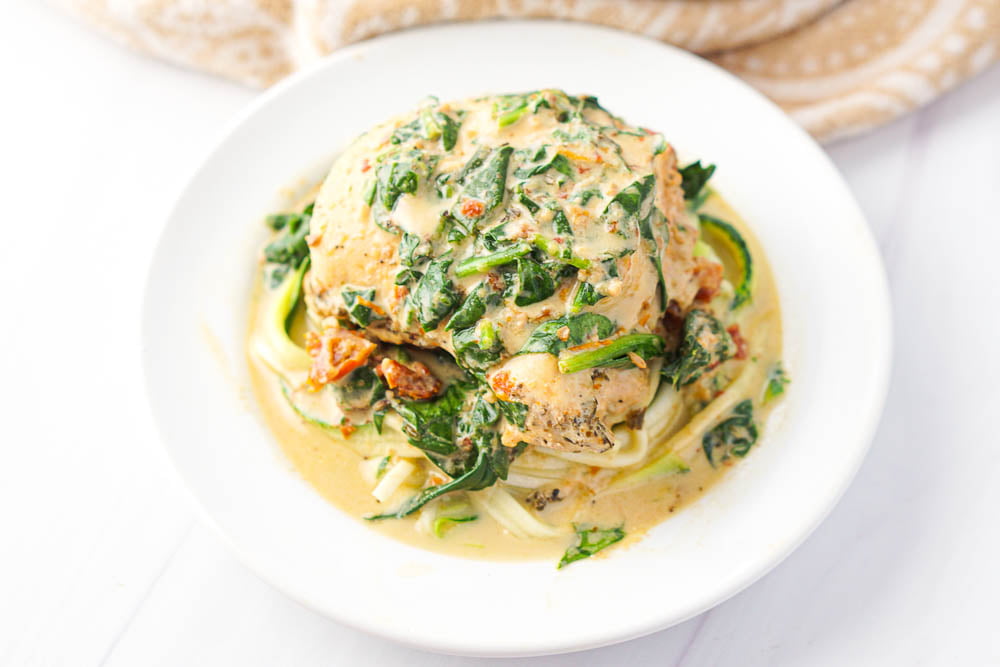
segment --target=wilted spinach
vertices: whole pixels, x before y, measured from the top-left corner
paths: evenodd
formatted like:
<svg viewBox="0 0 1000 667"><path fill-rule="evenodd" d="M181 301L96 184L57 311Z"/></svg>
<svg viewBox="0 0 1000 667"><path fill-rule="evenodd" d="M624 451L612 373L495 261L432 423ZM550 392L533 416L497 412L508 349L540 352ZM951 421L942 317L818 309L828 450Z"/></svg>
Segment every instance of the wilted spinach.
<svg viewBox="0 0 1000 667"><path fill-rule="evenodd" d="M547 299L556 291L556 284L552 276L539 264L528 257L517 258L517 285L514 300L516 305L522 307Z"/></svg>
<svg viewBox="0 0 1000 667"><path fill-rule="evenodd" d="M442 112L437 112L426 106L413 121L396 129L390 140L392 144L399 144L418 136L432 141L440 138L444 151L450 151L456 143L461 122Z"/></svg>
<svg viewBox="0 0 1000 667"><path fill-rule="evenodd" d="M438 398L428 401L394 401L393 406L402 419L404 432L410 444L422 450L434 464L450 476L455 476L463 471L469 462L470 454L456 444L455 431L457 420L463 409L469 387L466 383L452 383Z"/></svg>
<svg viewBox="0 0 1000 667"><path fill-rule="evenodd" d="M703 450L710 464L714 467L716 463L727 459L731 456L745 457L758 438L758 430L753 418L753 407L751 399L746 399L735 406L730 417L719 423L704 435L702 441Z"/></svg>
<svg viewBox="0 0 1000 667"><path fill-rule="evenodd" d="M466 410L466 386L453 383L441 398L429 403L409 403L396 407L404 421L404 430L410 443L426 452L428 457L453 479L443 484L426 488L406 501L396 511L369 517L370 520L405 517L417 511L428 502L447 493L462 490L472 491L486 488L507 477L511 460L520 453L520 448L509 448L502 445L497 432L490 427L498 418L498 412L487 404L481 393L477 396L471 410Z"/></svg>
<svg viewBox="0 0 1000 667"><path fill-rule="evenodd" d="M475 374L480 374L491 366L500 361L503 347L493 325L489 320L483 319L475 326L452 331L452 344L455 351L456 361L463 367Z"/></svg>
<svg viewBox="0 0 1000 667"><path fill-rule="evenodd" d="M551 169L556 171L563 175L572 179L574 175L571 163L565 155L557 152L548 160L544 162L544 153L543 152L542 162L531 165L525 165L516 169L514 172L515 177L523 179L529 178L533 176L543 174Z"/></svg>
<svg viewBox="0 0 1000 667"><path fill-rule="evenodd" d="M618 234L628 236L632 228L650 215L652 206L655 178L652 173L631 184L613 197L606 207L600 219L606 224L616 223L615 229Z"/></svg>
<svg viewBox="0 0 1000 667"><path fill-rule="evenodd" d="M385 397L386 387L372 368L368 366L361 366L353 371L341 380L330 385L336 397L338 403L344 410L360 410L369 408Z"/></svg>
<svg viewBox="0 0 1000 667"><path fill-rule="evenodd" d="M467 295L463 303L449 320L445 328L447 330L455 330L470 327L476 324L483 316L486 310L486 303L481 293L486 289L484 285L480 284L471 289Z"/></svg>
<svg viewBox="0 0 1000 667"><path fill-rule="evenodd" d="M587 558L620 541L625 537L624 526L607 529L603 529L590 525L573 524L577 537L577 543L566 550L557 567L559 569L573 562Z"/></svg>
<svg viewBox="0 0 1000 667"><path fill-rule="evenodd" d="M580 313L582 314L564 316L544 322L535 328L517 354L538 353L548 353L558 356L561 351L569 347L580 345L592 337L599 340L607 338L615 331L615 324L607 317L594 313Z"/></svg>
<svg viewBox="0 0 1000 667"><path fill-rule="evenodd" d="M419 236L404 232L399 243L398 253L401 270L396 274L395 285L405 285L419 280L422 274L418 271L414 267L431 257L429 244L423 242Z"/></svg>
<svg viewBox="0 0 1000 667"><path fill-rule="evenodd" d="M678 387L692 383L707 371L733 356L736 349L731 337L717 319L706 311L696 309L689 312L684 322L682 341L668 362L663 367L661 372L665 380Z"/></svg>
<svg viewBox="0 0 1000 667"><path fill-rule="evenodd" d="M493 150L487 159L478 151L460 173L457 180L464 186L450 214L451 218L455 221L454 235L460 238L470 233L481 221L486 220L489 216L503 201L510 156L513 151L512 147L508 145ZM471 201L479 202L480 206L468 206Z"/></svg>
<svg viewBox="0 0 1000 667"><path fill-rule="evenodd" d="M601 191L597 188L590 188L583 190L573 196L574 200L578 201L580 206L585 207L592 198L596 197L601 198Z"/></svg>
<svg viewBox="0 0 1000 667"><path fill-rule="evenodd" d="M791 382L784 370L781 362L779 361L768 371L768 380L764 394L763 401L765 404L783 394L785 390L785 385Z"/></svg>
<svg viewBox="0 0 1000 667"><path fill-rule="evenodd" d="M272 265L270 276L270 287L278 286L290 271L297 270L309 256L309 247L306 240L310 230L313 206L311 203L302 213L285 213L268 216L265 223L276 231L282 232L264 248L265 260Z"/></svg>
<svg viewBox="0 0 1000 667"><path fill-rule="evenodd" d="M496 404L500 411L506 419L517 426L522 429L525 427L528 408L526 404L516 401L502 400L498 399Z"/></svg>
<svg viewBox="0 0 1000 667"><path fill-rule="evenodd" d="M702 166L700 161L696 161L679 170L682 177L682 188L685 199L694 204L693 208L697 209L700 204L703 200L702 191L716 169L715 165Z"/></svg>
<svg viewBox="0 0 1000 667"><path fill-rule="evenodd" d="M341 291L342 297L350 319L355 324L360 327L367 327L376 313L372 309L373 302L375 297L375 288L357 288L349 286L344 286Z"/></svg>
<svg viewBox="0 0 1000 667"><path fill-rule="evenodd" d="M370 194L372 220L382 229L396 235L401 231L390 219L390 214L402 194L416 194L421 179L426 179L432 171L439 156L428 155L418 150L405 151L398 151L384 157L376 169L374 192Z"/></svg>
<svg viewBox="0 0 1000 667"><path fill-rule="evenodd" d="M429 263L425 273L418 281L408 298L408 304L425 332L434 329L458 304L460 297L448 275L448 269L452 263L452 259L440 258Z"/></svg>
<svg viewBox="0 0 1000 667"><path fill-rule="evenodd" d="M587 282L580 282L571 302L570 311L576 313L583 309L584 307L595 304L606 296L601 294L593 285Z"/></svg>

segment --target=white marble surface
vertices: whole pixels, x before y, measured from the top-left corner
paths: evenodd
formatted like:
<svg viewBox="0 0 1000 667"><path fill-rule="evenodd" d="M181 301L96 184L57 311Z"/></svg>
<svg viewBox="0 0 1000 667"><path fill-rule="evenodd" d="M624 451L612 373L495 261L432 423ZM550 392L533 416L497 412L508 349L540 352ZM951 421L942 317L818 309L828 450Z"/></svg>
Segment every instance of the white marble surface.
<svg viewBox="0 0 1000 667"><path fill-rule="evenodd" d="M252 91L132 55L89 34L51 9L24 0L6 0L0 14L0 62L4 63L3 137L0 164L5 202L0 247L0 290L4 311L0 336L0 535L0 665L444 665L476 662L405 649L334 624L293 603L251 575L197 519L165 470L144 405L138 359L138 316L145 272L164 211L204 149L230 117L254 96ZM516 661L523 664L820 665L1000 665L997 601L1000 597L1000 462L997 435L1000 313L994 301L1000 228L1000 73L996 68L931 106L872 134L829 147L868 215L884 255L894 298L896 360L888 406L872 452L847 495L819 530L781 566L741 595L692 620L644 639L576 655Z"/></svg>

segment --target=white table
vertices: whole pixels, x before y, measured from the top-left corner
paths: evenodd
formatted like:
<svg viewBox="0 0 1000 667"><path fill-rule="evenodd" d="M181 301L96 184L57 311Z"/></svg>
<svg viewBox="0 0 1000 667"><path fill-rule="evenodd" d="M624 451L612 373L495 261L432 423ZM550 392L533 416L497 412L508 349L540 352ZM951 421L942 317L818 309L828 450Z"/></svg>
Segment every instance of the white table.
<svg viewBox="0 0 1000 667"><path fill-rule="evenodd" d="M293 603L250 574L197 518L166 470L144 403L138 359L138 316L145 273L165 210L209 142L255 92L127 53L44 6L7 0L0 23L0 53L4 67L2 170L5 202L0 240L2 445L0 460L0 663L7 665L251 665L460 664L466 660L416 652L343 628ZM888 407L871 454L849 492L829 518L801 548L762 581L708 613L651 637L583 654L522 661L531 664L822 665L979 665L1000 662L1000 529L999 385L1000 139L1000 69L995 68L942 100L873 134L830 147L876 231L891 280L895 315L895 367Z"/></svg>

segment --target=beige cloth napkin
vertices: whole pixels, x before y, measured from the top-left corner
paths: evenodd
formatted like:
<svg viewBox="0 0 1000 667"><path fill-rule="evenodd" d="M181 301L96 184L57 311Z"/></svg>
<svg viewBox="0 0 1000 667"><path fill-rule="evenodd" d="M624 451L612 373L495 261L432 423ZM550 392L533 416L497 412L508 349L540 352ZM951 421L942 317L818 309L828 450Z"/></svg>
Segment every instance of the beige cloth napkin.
<svg viewBox="0 0 1000 667"><path fill-rule="evenodd" d="M387 32L429 23L493 18L548 17L602 24L650 36L710 57L769 96L818 139L827 140L872 128L925 103L1000 59L1000 0L56 0L104 32L137 50L256 86L267 86L303 65L342 46Z"/></svg>

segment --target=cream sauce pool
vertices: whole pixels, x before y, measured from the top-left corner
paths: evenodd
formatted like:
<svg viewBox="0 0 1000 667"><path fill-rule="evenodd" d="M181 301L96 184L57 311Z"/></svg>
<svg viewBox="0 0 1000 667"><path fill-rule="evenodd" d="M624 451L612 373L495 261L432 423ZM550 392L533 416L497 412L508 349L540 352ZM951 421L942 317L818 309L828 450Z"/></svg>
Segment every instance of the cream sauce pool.
<svg viewBox="0 0 1000 667"><path fill-rule="evenodd" d="M384 504L372 497L372 482L360 472L371 465L363 453L367 439L380 437L367 430L357 431L347 441L301 419L284 398L276 374L256 357L248 344L247 355L255 395L262 419L297 472L325 499L374 530L417 547L463 557L501 560L518 559L556 559L576 540L570 522L625 527L625 544L639 540L645 532L697 499L721 479L738 458L731 458L712 467L700 449L702 431L693 433L683 456L691 470L621 490L610 489L594 494L579 492L560 502L552 502L537 516L562 531L557 537L543 539L514 537L483 511L474 522L456 524L442 538L417 527L417 517L369 522L364 517L391 509L416 490L406 486ZM726 363L743 365L732 373L740 385L737 398L754 398L756 422L762 433L773 403L762 404L768 370L781 360L782 342L780 310L773 278L759 243L737 214L717 194L711 194L700 211L728 221L737 228L748 245L754 262L753 300L739 310L736 319L750 348L747 361ZM678 431L698 415L698 402L689 398L681 407L685 414L671 431ZM652 443L645 463L660 455L659 443ZM507 487L516 498L523 500L528 491ZM256 311L251 323L251 332L257 327L262 314ZM610 475L607 470L595 469L594 475ZM721 257L727 268L733 258ZM613 553L620 545L597 555ZM766 439L755 446L767 446ZM578 466L586 475L586 466Z"/></svg>

